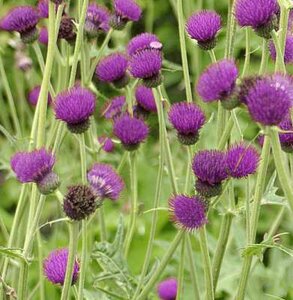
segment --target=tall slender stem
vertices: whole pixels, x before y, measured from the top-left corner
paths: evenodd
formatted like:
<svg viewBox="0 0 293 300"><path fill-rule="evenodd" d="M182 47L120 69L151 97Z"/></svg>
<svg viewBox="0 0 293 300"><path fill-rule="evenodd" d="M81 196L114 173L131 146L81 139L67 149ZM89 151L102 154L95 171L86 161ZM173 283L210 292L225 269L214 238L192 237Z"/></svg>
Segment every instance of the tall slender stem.
<svg viewBox="0 0 293 300"><path fill-rule="evenodd" d="M178 276L178 284L177 295L176 300L185 299L183 298L184 282L184 276L185 258L185 253L186 235L189 233L185 233L181 241L181 249L179 265Z"/></svg>
<svg viewBox="0 0 293 300"><path fill-rule="evenodd" d="M266 69L267 69L267 65L269 53L268 48L268 41L265 39L263 39L262 50L262 54L260 67L259 72L260 75L264 73L265 73Z"/></svg>
<svg viewBox="0 0 293 300"><path fill-rule="evenodd" d="M250 30L252 30L248 27L246 28L245 29L245 37L246 43L245 54L245 58L244 65L241 77L245 77L246 76L249 69L250 63L250 59L251 55L250 51Z"/></svg>

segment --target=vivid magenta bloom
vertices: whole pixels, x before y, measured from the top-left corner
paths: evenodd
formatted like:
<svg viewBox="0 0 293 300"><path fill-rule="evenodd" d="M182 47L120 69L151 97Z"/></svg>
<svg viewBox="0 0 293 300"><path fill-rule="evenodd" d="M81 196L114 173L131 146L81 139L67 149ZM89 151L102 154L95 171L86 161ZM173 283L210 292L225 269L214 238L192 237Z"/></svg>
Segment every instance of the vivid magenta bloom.
<svg viewBox="0 0 293 300"><path fill-rule="evenodd" d="M260 35L266 38L270 38L270 31L275 28L273 22L279 9L278 5L277 0L237 0L235 6L235 15L238 22L240 26L250 26Z"/></svg>
<svg viewBox="0 0 293 300"><path fill-rule="evenodd" d="M180 102L172 105L169 114L169 119L173 126L178 132L178 138L181 143L187 145L191 145L197 142L199 136L199 132L200 128L204 125L205 119L204 113L202 111L198 106L192 103L184 102Z"/></svg>
<svg viewBox="0 0 293 300"><path fill-rule="evenodd" d="M102 149L106 152L110 153L113 152L114 148L114 144L111 138L109 138L105 136L100 136L99 138L98 136L98 141L102 147Z"/></svg>
<svg viewBox="0 0 293 300"><path fill-rule="evenodd" d="M103 58L97 66L96 69L96 74L99 80L105 82L112 83L118 86L119 87L123 87L128 83L129 79L126 72L127 70L128 65L128 61L125 55L121 53L113 53Z"/></svg>
<svg viewBox="0 0 293 300"><path fill-rule="evenodd" d="M209 102L219 100L225 100L231 96L234 91L237 77L238 77L238 71L234 61L224 59L216 63L211 64L200 76L197 86L197 90L204 102Z"/></svg>
<svg viewBox="0 0 293 300"><path fill-rule="evenodd" d="M48 18L49 16L49 0L39 0L37 7L39 16L41 18Z"/></svg>
<svg viewBox="0 0 293 300"><path fill-rule="evenodd" d="M47 46L48 44L48 31L46 27L42 27L40 30L39 37L39 42L44 45Z"/></svg>
<svg viewBox="0 0 293 300"><path fill-rule="evenodd" d="M157 291L158 295L161 300L176 300L177 292L177 280L174 278L169 278L159 283L159 284L157 287Z"/></svg>
<svg viewBox="0 0 293 300"><path fill-rule="evenodd" d="M123 107L125 106L126 100L125 96L117 96L110 100L110 101L103 110L102 114L104 115L106 119L112 119L120 115L123 111Z"/></svg>
<svg viewBox="0 0 293 300"><path fill-rule="evenodd" d="M292 102L292 93L288 92L288 87L285 78L282 78L282 75L277 77L270 77L258 80L254 86L249 92L247 96L247 103L248 109L252 118L263 125L270 125L268 126L278 125L282 120L288 113ZM292 86L291 89L292 92Z"/></svg>
<svg viewBox="0 0 293 300"><path fill-rule="evenodd" d="M197 40L199 47L205 50L213 49L216 45L216 36L218 32L221 28L221 17L214 11L207 10L203 10L195 13L191 15L191 16L188 20L186 25L186 29L191 39Z"/></svg>
<svg viewBox="0 0 293 300"><path fill-rule="evenodd" d="M75 86L69 90L61 93L57 96L54 104L55 114L56 118L61 120L67 123L68 129L74 133L81 133L87 130L89 126L89 119L93 114L95 110L95 102L96 98L94 94L90 90L83 88L79 86Z"/></svg>
<svg viewBox="0 0 293 300"><path fill-rule="evenodd" d="M234 178L242 178L255 173L257 169L260 158L259 154L256 149L251 145L247 145L243 143L233 145L228 149L226 163L227 161L227 171L229 175Z"/></svg>
<svg viewBox="0 0 293 300"><path fill-rule="evenodd" d="M125 114L115 119L114 124L113 131L115 136L120 139L125 149L129 151L135 150L139 147L140 143L144 141L147 137L149 132L149 128L148 127L143 120L132 117L127 114Z"/></svg>
<svg viewBox="0 0 293 300"><path fill-rule="evenodd" d="M91 186L95 193L101 200L106 198L110 199L114 201L119 198L120 194L124 187L124 183L122 179L111 166L106 164L100 163L95 163L87 175L88 180Z"/></svg>
<svg viewBox="0 0 293 300"><path fill-rule="evenodd" d="M177 195L169 198L169 208L171 219L179 228L188 231L193 231L201 227L207 223L206 212L206 205L203 199L195 196L191 197L183 195Z"/></svg>
<svg viewBox="0 0 293 300"><path fill-rule="evenodd" d="M65 249L59 249L52 251L44 261L43 264L43 271L48 280L54 284L58 284L62 285L64 284L66 272L68 256L69 252L67 248L63 248ZM73 273L72 278L72 285L73 285L77 282L79 273L79 264L77 258L75 260Z"/></svg>
<svg viewBox="0 0 293 300"><path fill-rule="evenodd" d="M284 57L284 62L287 64L292 64L293 62L293 35L288 35L286 38L285 50ZM276 59L276 50L273 41L270 41L269 46L270 54L273 60L275 61Z"/></svg>
<svg viewBox="0 0 293 300"><path fill-rule="evenodd" d="M158 86L161 82L161 77L160 72L162 65L162 56L160 51L152 49L153 50L146 50L140 51L131 57L130 62L130 71L133 77L143 79L143 83L148 87L154 87Z"/></svg>
<svg viewBox="0 0 293 300"><path fill-rule="evenodd" d="M97 37L100 31L101 32L102 31L107 32L110 28L109 24L110 14L107 8L104 7L93 2L89 4L87 11L86 19L85 24L85 31L87 35L91 38Z"/></svg>
<svg viewBox="0 0 293 300"><path fill-rule="evenodd" d="M137 103L144 111L149 112L157 112L156 104L154 96L151 88L148 88L142 85L141 85L137 87L135 92L135 96Z"/></svg>
<svg viewBox="0 0 293 300"><path fill-rule="evenodd" d="M33 7L29 6L18 6L10 11L1 21L0 26L1 29L12 32L13 31L19 32L22 39L24 43L31 43L38 38L38 32L36 26L39 19L37 11Z"/></svg>
<svg viewBox="0 0 293 300"><path fill-rule="evenodd" d="M35 87L29 92L28 99L31 104L35 106L37 105L38 100L41 87L42 86L37 86ZM48 94L48 104L49 106L52 102L52 99L50 94Z"/></svg>
<svg viewBox="0 0 293 300"><path fill-rule="evenodd" d="M157 36L153 34L149 33L145 32L147 33L143 33L136 36L129 41L127 48L127 52L130 57L139 51L147 49L152 49L152 45L156 45L156 43L160 43L160 42Z"/></svg>

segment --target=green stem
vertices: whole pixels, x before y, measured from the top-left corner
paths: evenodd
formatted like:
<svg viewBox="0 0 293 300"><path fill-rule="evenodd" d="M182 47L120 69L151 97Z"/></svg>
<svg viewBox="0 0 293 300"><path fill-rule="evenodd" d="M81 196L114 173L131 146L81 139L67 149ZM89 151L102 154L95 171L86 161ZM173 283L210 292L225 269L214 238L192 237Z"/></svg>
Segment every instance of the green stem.
<svg viewBox="0 0 293 300"><path fill-rule="evenodd" d="M278 35L274 29L272 32L272 37L273 39L276 52L276 57L275 72L281 72L284 74L286 74L286 67L284 61L284 56L282 53L282 51L280 43L278 36Z"/></svg>
<svg viewBox="0 0 293 300"><path fill-rule="evenodd" d="M234 45L236 29L236 24L234 14L234 0L228 0L228 17L227 32L226 43L225 54L225 58L231 58L233 54Z"/></svg>
<svg viewBox="0 0 293 300"><path fill-rule="evenodd" d="M260 75L265 73L267 68L268 56L269 58L268 41L265 39L263 39L262 52L261 62L259 72Z"/></svg>
<svg viewBox="0 0 293 300"><path fill-rule="evenodd" d="M209 56L210 54L210 58L212 62L212 63L216 63L217 61L215 53L213 49L212 50L208 50Z"/></svg>
<svg viewBox="0 0 293 300"><path fill-rule="evenodd" d="M153 32L154 14L154 0L148 0L147 3L147 11L146 18L145 22L146 32Z"/></svg>
<svg viewBox="0 0 293 300"><path fill-rule="evenodd" d="M39 276L39 282L40 288L39 286L40 298L38 299L42 300L45 300L45 286L43 272L43 253L41 236L39 231L37 231L37 236L38 254L38 258Z"/></svg>
<svg viewBox="0 0 293 300"><path fill-rule="evenodd" d="M246 46L245 55L245 59L244 64L243 71L241 76L242 78L246 76L250 66L250 59L251 55L250 50L250 28L248 27L246 28L245 28Z"/></svg>
<svg viewBox="0 0 293 300"><path fill-rule="evenodd" d="M179 263L178 278L178 286L176 300L178 300L183 299L184 281L184 275L185 257L186 234L187 235L185 232L181 241L181 250Z"/></svg>

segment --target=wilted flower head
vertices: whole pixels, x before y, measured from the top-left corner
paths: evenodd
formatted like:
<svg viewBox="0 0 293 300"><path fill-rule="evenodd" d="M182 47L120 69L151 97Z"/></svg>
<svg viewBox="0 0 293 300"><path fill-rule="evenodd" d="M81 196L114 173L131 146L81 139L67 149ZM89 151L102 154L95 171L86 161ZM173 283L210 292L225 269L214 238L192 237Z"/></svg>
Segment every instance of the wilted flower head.
<svg viewBox="0 0 293 300"><path fill-rule="evenodd" d="M79 86L75 86L69 90L61 93L57 95L54 107L55 113L56 118L61 120L67 123L68 129L74 133L81 133L87 130L89 126L89 120L90 116L94 113L96 103L95 102L95 96L89 89L83 88Z"/></svg>
<svg viewBox="0 0 293 300"><path fill-rule="evenodd" d="M48 31L46 27L42 27L40 30L39 37L39 42L44 45L47 46L48 44Z"/></svg>
<svg viewBox="0 0 293 300"><path fill-rule="evenodd" d="M58 249L51 252L45 260L44 258L43 265L43 271L48 280L54 284L58 284L62 285L64 284L66 272L68 257L69 252L67 248L63 248L65 249ZM72 281L72 285L74 285L77 281L79 273L79 264L77 258L75 258L74 269L73 268Z"/></svg>
<svg viewBox="0 0 293 300"><path fill-rule="evenodd" d="M109 28L110 28L109 24L110 14L107 8L104 7L93 2L91 3L90 3L88 7L87 12L84 29L88 37L93 38L93 37L97 37L100 31L108 32Z"/></svg>
<svg viewBox="0 0 293 300"><path fill-rule="evenodd" d="M158 284L157 288L157 292L160 299L163 300L176 300L177 292L177 280L174 278L168 278Z"/></svg>
<svg viewBox="0 0 293 300"><path fill-rule="evenodd" d="M169 198L169 208L171 219L178 227L184 230L188 231L192 231L201 227L207 223L206 212L206 204L204 200L199 197L195 196L191 197L183 195L177 195Z"/></svg>
<svg viewBox="0 0 293 300"><path fill-rule="evenodd" d="M274 28L274 20L279 9L278 5L277 0L237 0L235 4L235 15L238 22L240 26L250 26L261 36L266 38L270 38L270 33Z"/></svg>
<svg viewBox="0 0 293 300"><path fill-rule="evenodd" d="M122 113L124 105L125 105L126 101L126 100L125 96L119 96L112 98L109 103L106 104L105 108L102 113L104 115L106 119L112 119L118 116Z"/></svg>
<svg viewBox="0 0 293 300"><path fill-rule="evenodd" d="M76 185L68 187L68 191L64 197L63 205L63 209L66 216L73 220L82 220L86 218L90 215L95 212L96 208L102 205L102 201L96 201L96 196L94 192L91 187L84 185Z"/></svg>
<svg viewBox="0 0 293 300"><path fill-rule="evenodd" d="M292 64L293 62L293 35L287 35L286 40L284 56L284 60L285 64ZM270 41L269 44L269 48L271 57L275 62L276 58L276 50L273 41Z"/></svg>
<svg viewBox="0 0 293 300"><path fill-rule="evenodd" d="M29 6L18 6L13 9L2 19L0 23L0 27L2 30L19 32L24 43L31 43L35 41L38 37L38 32L36 26L39 19L37 11L33 7Z"/></svg>
<svg viewBox="0 0 293 300"><path fill-rule="evenodd" d="M99 80L106 82L112 83L117 87L124 87L129 81L129 79L126 72L127 70L128 65L128 61L125 55L121 53L113 53L103 58L99 63L96 68L96 74Z"/></svg>
<svg viewBox="0 0 293 300"><path fill-rule="evenodd" d="M242 178L255 173L260 159L259 153L257 151L252 145L248 145L244 143L234 144L228 149L226 161L227 165L227 171L230 176L236 178Z"/></svg>
<svg viewBox="0 0 293 300"><path fill-rule="evenodd" d="M106 198L110 199L114 201L119 198L120 194L124 187L124 183L122 179L111 166L106 164L100 163L95 163L91 169L88 173L87 178L92 188L97 196L102 199Z"/></svg>
<svg viewBox="0 0 293 300"><path fill-rule="evenodd" d="M160 85L161 81L161 76L160 72L162 65L162 56L159 50L150 49L152 50L143 50L138 52L131 57L130 62L130 71L133 77L143 79L143 84L150 88Z"/></svg>
<svg viewBox="0 0 293 300"><path fill-rule="evenodd" d="M149 131L148 127L143 120L132 117L126 113L121 116L115 119L114 124L113 131L115 136L120 139L123 145L126 150L130 151L134 150L138 148L141 142L142 142L147 138Z"/></svg>
<svg viewBox="0 0 293 300"><path fill-rule="evenodd" d="M147 112L157 112L156 104L152 89L150 88L148 88L142 85L141 85L137 87L135 92L135 96L137 103L141 108Z"/></svg>
<svg viewBox="0 0 293 300"><path fill-rule="evenodd" d="M287 131L285 132L281 132L279 133L279 137L282 149L286 152L291 153L293 152L293 129L292 122L290 114L288 114L279 125L279 128L284 131Z"/></svg>
<svg viewBox="0 0 293 300"><path fill-rule="evenodd" d="M215 11L207 10L202 10L191 15L191 16L188 20L186 25L186 29L191 39L197 40L199 47L205 50L213 49L216 45L216 36L218 32L221 28L221 18Z"/></svg>
<svg viewBox="0 0 293 300"><path fill-rule="evenodd" d="M156 45L156 43L160 43L160 42L157 36L151 33L149 33L145 32L147 33L142 33L132 38L129 42L127 48L127 52L130 57L139 51L147 49L151 49L153 48L152 45Z"/></svg>
<svg viewBox="0 0 293 300"><path fill-rule="evenodd" d="M251 88L247 96L247 103L248 109L253 119L263 125L278 125L282 120L288 113L293 99L292 96L292 86L286 84L290 84L286 79L279 75L274 77L267 77L257 81L252 89Z"/></svg>
<svg viewBox="0 0 293 300"><path fill-rule="evenodd" d="M42 148L43 149L36 150L29 152L17 152L11 159L11 166L17 177L20 182L25 183L33 182L37 184L39 191L43 194L48 194L54 191L59 185L59 178L52 170L55 163L55 158L53 154Z"/></svg>
<svg viewBox="0 0 293 300"><path fill-rule="evenodd" d="M41 87L42 86L35 86L29 93L28 98L29 101L32 105L36 106L38 101L40 91ZM49 106L52 102L52 99L50 94L48 92L48 104Z"/></svg>
<svg viewBox="0 0 293 300"><path fill-rule="evenodd" d="M63 39L67 41L68 43L72 45L74 44L76 39L76 35L74 23L73 24L74 19L68 16L64 15L61 19L58 36L59 39Z"/></svg>
<svg viewBox="0 0 293 300"><path fill-rule="evenodd" d="M204 102L209 102L219 100L225 101L231 96L234 91L237 77L238 77L238 71L234 61L224 59L216 63L211 64L200 76L197 86L197 90Z"/></svg>
<svg viewBox="0 0 293 300"><path fill-rule="evenodd" d="M114 149L114 144L111 138L104 136L100 136L99 138L98 136L98 141L102 147L102 148L104 151L109 153L113 151Z"/></svg>
<svg viewBox="0 0 293 300"><path fill-rule="evenodd" d="M205 122L205 118L204 114L200 108L196 105L192 103L184 102L180 102L172 105L169 114L169 119L173 126L178 132L178 138L181 143L187 145L191 145L196 143L198 139L199 135L199 131Z"/></svg>

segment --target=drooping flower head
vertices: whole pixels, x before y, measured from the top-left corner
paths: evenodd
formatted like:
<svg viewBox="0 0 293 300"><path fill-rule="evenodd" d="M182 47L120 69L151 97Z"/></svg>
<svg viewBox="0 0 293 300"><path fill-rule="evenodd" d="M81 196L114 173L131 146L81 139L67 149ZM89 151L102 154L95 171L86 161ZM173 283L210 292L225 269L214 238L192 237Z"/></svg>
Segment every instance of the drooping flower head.
<svg viewBox="0 0 293 300"><path fill-rule="evenodd" d="M177 280L174 278L168 278L158 284L157 288L157 292L160 299L163 300L176 300L177 292Z"/></svg>
<svg viewBox="0 0 293 300"><path fill-rule="evenodd" d="M98 142L99 142L101 146L104 151L109 153L113 152L114 148L114 144L111 138L105 136L102 136L98 137Z"/></svg>
<svg viewBox="0 0 293 300"><path fill-rule="evenodd" d="M270 125L268 126L278 125L282 120L288 113L289 109L292 104L293 97L292 92L292 87L286 79L280 75L273 77L267 77L257 81L252 89L251 88L247 96L247 103L248 109L252 118L263 125Z"/></svg>
<svg viewBox="0 0 293 300"><path fill-rule="evenodd" d="M95 163L87 175L87 178L92 188L97 196L102 199L108 198L114 201L119 198L120 194L124 187L124 183L122 179L111 166L106 164L100 163Z"/></svg>
<svg viewBox="0 0 293 300"><path fill-rule="evenodd" d="M199 135L199 130L204 124L205 120L205 116L201 109L196 105L192 103L184 102L180 102L172 105L169 114L169 119L173 126L177 131L177 135L180 142L185 145L191 145L196 143L198 139Z"/></svg>
<svg viewBox="0 0 293 300"><path fill-rule="evenodd" d="M75 185L69 187L67 192L64 197L63 204L63 209L66 216L73 220L77 221L82 220L86 218L90 215L95 212L96 209L102 205L102 201L96 197L94 192L91 187L84 185Z"/></svg>
<svg viewBox="0 0 293 300"><path fill-rule="evenodd" d="M112 17L110 23L110 24L114 29L118 30L122 30L125 26L128 21L137 21L140 19L142 11L139 5L133 0L114 0L114 9L115 13Z"/></svg>
<svg viewBox="0 0 293 300"><path fill-rule="evenodd" d="M69 130L74 133L80 133L85 132L88 128L90 124L89 118L94 112L96 103L95 102L96 99L94 94L90 90L83 88L79 86L75 86L69 90L61 93L57 95L54 107L55 113L56 118L66 122Z"/></svg>
<svg viewBox="0 0 293 300"><path fill-rule="evenodd" d="M53 154L42 148L43 149L36 150L29 152L17 152L11 159L11 165L12 169L15 173L17 178L20 182L25 183L33 182L37 184L39 191L43 194L48 194L54 191L59 185L59 178L52 170L55 163L55 158Z"/></svg>
<svg viewBox="0 0 293 300"><path fill-rule="evenodd" d="M61 249L53 250L47 257L43 262L43 271L48 280L54 284L62 285L64 284L66 272L68 257L69 252L67 248L65 248ZM77 258L75 258L74 267L72 277L72 285L73 285L77 282L79 273L79 264Z"/></svg>
<svg viewBox="0 0 293 300"><path fill-rule="evenodd" d="M73 45L75 44L76 36L75 28L74 23L73 24L74 19L68 16L64 15L65 16L62 16L59 29L58 38L58 39L62 39L66 40L69 44Z"/></svg>
<svg viewBox="0 0 293 300"><path fill-rule="evenodd" d="M223 104L227 102L228 105L229 99L232 95L235 90L236 80L238 76L238 72L237 67L232 60L224 59L216 63L211 64L200 76L197 86L197 90L204 102L210 102L218 100L221 100Z"/></svg>
<svg viewBox="0 0 293 300"><path fill-rule="evenodd" d="M123 111L123 107L125 106L126 100L125 96L119 96L112 98L105 106L105 107L102 112L102 115L105 116L106 119L112 119L120 115Z"/></svg>
<svg viewBox="0 0 293 300"><path fill-rule="evenodd" d="M279 9L278 5L277 0L237 0L235 4L235 14L237 21L240 26L251 26L255 31L259 35L265 38L270 38L270 34L274 27L275 26L274 22L276 19L276 14Z"/></svg>
<svg viewBox="0 0 293 300"><path fill-rule="evenodd" d="M48 31L46 27L42 27L40 30L39 37L39 42L44 45L47 46L48 44Z"/></svg>
<svg viewBox="0 0 293 300"><path fill-rule="evenodd" d="M202 150L197 153L194 157L192 167L194 174L197 178L196 184L196 188L197 192L203 196L208 198L219 195L222 191L221 187L221 183L228 177L226 167L226 156L224 152L216 150Z"/></svg>
<svg viewBox="0 0 293 300"><path fill-rule="evenodd" d="M147 137L149 132L149 128L148 127L143 120L132 117L126 113L121 116L115 119L114 123L113 132L116 137L119 138L125 149L129 151L135 150L139 147L140 143L144 141Z"/></svg>
<svg viewBox="0 0 293 300"><path fill-rule="evenodd" d="M139 106L139 109L144 111L147 114L151 112L157 112L156 104L152 89L150 88L148 88L142 85L141 85L136 88L135 95L137 106Z"/></svg>
<svg viewBox="0 0 293 300"><path fill-rule="evenodd" d="M169 208L171 219L179 228L188 231L193 231L201 227L207 223L206 212L206 204L204 200L199 197L195 196L191 197L183 195L177 195L169 198Z"/></svg>
<svg viewBox="0 0 293 300"><path fill-rule="evenodd" d="M40 91L41 87L42 86L35 86L29 93L28 98L29 102L34 106L36 106L38 101ZM50 94L48 92L48 104L49 106L52 102L52 99Z"/></svg>
<svg viewBox="0 0 293 300"><path fill-rule="evenodd" d="M87 12L84 29L88 37L91 38L97 37L100 31L108 32L109 28L110 28L109 24L110 14L107 8L104 7L93 2L91 3L90 3L88 7Z"/></svg>
<svg viewBox="0 0 293 300"><path fill-rule="evenodd" d="M284 60L285 64L292 64L293 62L293 35L287 35L286 40L284 56ZM275 62L276 58L276 49L274 44L273 41L270 41L269 44L269 48L271 57Z"/></svg>
<svg viewBox="0 0 293 300"><path fill-rule="evenodd" d="M159 45L160 42L157 36L153 34L149 33L145 32L147 33L142 33L132 38L129 42L127 48L127 52L130 57L139 51L147 49L153 49L154 46ZM162 43L161 46L162 48Z"/></svg>
<svg viewBox="0 0 293 300"><path fill-rule="evenodd" d="M143 84L150 88L160 85L162 80L160 72L162 65L162 56L160 51L152 49L150 50L143 50L138 52L131 57L130 62L130 66L129 64L131 74L135 78L143 79Z"/></svg>
<svg viewBox="0 0 293 300"><path fill-rule="evenodd" d="M221 18L215 11L207 10L202 10L191 15L186 24L186 29L191 39L193 39L197 41L200 48L204 50L209 50L213 49L216 45L216 36L218 32L221 28Z"/></svg>
<svg viewBox="0 0 293 300"><path fill-rule="evenodd" d="M38 22L39 18L36 9L30 6L18 6L13 9L1 20L0 25L1 30L11 31L9 32L15 31L20 33L21 38L24 43L31 43L35 41L38 37L38 32L36 26Z"/></svg>
<svg viewBox="0 0 293 300"><path fill-rule="evenodd" d="M96 68L96 75L100 81L111 83L113 83L116 87L121 88L127 85L129 81L129 78L126 71L127 71L128 63L127 57L124 54L120 53L113 53L103 58L99 63Z"/></svg>
<svg viewBox="0 0 293 300"><path fill-rule="evenodd" d="M282 149L286 152L291 153L293 152L293 127L291 118L290 114L286 116L279 125L279 128L284 131L287 131L285 132L281 132L279 133L279 137Z"/></svg>
<svg viewBox="0 0 293 300"><path fill-rule="evenodd" d="M252 145L248 145L244 143L236 144L230 146L227 152L227 156L226 160L227 166L227 171L229 175L234 178L242 178L255 173L257 169L260 158L259 154L256 149Z"/></svg>

